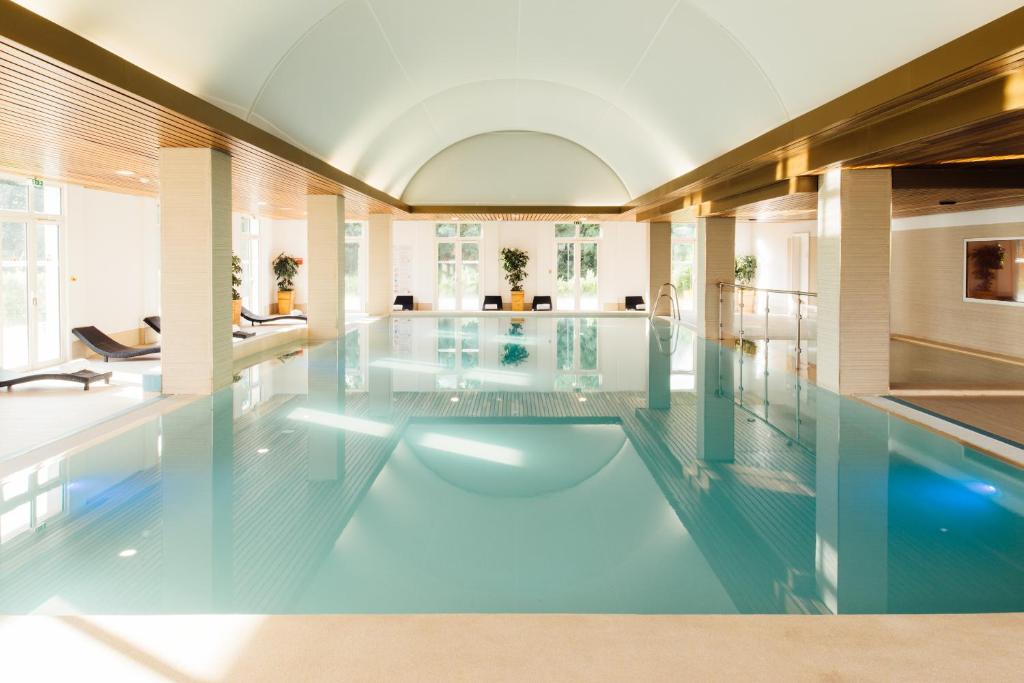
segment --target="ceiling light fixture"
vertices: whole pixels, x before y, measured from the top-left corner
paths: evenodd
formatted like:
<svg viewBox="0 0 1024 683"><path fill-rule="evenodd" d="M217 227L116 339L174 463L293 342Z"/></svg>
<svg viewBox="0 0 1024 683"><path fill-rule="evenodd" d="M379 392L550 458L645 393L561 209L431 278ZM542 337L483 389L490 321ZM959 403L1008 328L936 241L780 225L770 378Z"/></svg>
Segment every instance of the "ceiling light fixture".
<svg viewBox="0 0 1024 683"><path fill-rule="evenodd" d="M134 176L136 172L129 170L116 170L115 174L123 177L127 177Z"/></svg>
<svg viewBox="0 0 1024 683"><path fill-rule="evenodd" d="M151 180L147 177L140 177L139 180L142 184L148 184Z"/></svg>
<svg viewBox="0 0 1024 683"><path fill-rule="evenodd" d="M942 199L937 203L941 206L951 206L957 204L957 200L951 199Z"/></svg>

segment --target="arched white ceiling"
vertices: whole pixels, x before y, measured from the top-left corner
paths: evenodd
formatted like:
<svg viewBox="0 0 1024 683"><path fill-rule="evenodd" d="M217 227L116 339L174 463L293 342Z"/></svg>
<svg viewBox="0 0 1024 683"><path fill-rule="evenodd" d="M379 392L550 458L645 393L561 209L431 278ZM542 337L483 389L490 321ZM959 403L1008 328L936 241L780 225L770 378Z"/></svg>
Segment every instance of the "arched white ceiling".
<svg viewBox="0 0 1024 683"><path fill-rule="evenodd" d="M176 84L283 137L391 194L400 195L422 164L456 142L486 132L526 129L566 138L593 152L613 169L635 196L950 40L1019 7L1018 0L861 0L854 2L807 0L374 0L18 0L22 4Z"/></svg>
<svg viewBox="0 0 1024 683"><path fill-rule="evenodd" d="M560 137L534 132L506 131L477 135L450 146L422 165L407 185L401 199L410 205L439 204L507 204L528 205L619 206L631 199L628 192L620 179L608 165L588 150L575 143Z"/></svg>

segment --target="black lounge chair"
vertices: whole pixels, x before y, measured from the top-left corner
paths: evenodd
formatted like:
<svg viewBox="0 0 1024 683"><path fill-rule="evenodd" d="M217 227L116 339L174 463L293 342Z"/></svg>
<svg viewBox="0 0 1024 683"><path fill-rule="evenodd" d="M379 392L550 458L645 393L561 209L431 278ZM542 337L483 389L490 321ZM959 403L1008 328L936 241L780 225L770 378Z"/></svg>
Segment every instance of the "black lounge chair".
<svg viewBox="0 0 1024 683"><path fill-rule="evenodd" d="M534 296L531 307L533 311L542 310L553 310L553 304L550 296L543 295L539 296ZM540 304L541 308L537 308Z"/></svg>
<svg viewBox="0 0 1024 683"><path fill-rule="evenodd" d="M256 314L250 311L246 307L241 307L241 317L247 319L252 325L273 322L280 320L291 319L307 321L307 316L303 314L294 315L290 314L275 315L265 316Z"/></svg>
<svg viewBox="0 0 1024 683"><path fill-rule="evenodd" d="M634 311L641 310L646 310L646 305L642 296L625 296L625 309Z"/></svg>
<svg viewBox="0 0 1024 683"><path fill-rule="evenodd" d="M484 298L482 310L503 310L502 300L500 296L494 295L489 295ZM494 306L494 308L489 308L489 306Z"/></svg>
<svg viewBox="0 0 1024 683"><path fill-rule="evenodd" d="M143 318L143 321L152 329L159 334L161 333L161 316L148 316ZM255 336L255 332L233 331L232 336L239 339L246 339Z"/></svg>
<svg viewBox="0 0 1024 683"><path fill-rule="evenodd" d="M395 297L393 304L393 310L397 310L410 311L414 310L414 303L412 295L399 295ZM395 308L400 306L402 308Z"/></svg>
<svg viewBox="0 0 1024 683"><path fill-rule="evenodd" d="M43 373L21 376L0 380L0 388L6 388L9 393L15 385L36 381L49 380L58 380L76 382L83 385L85 392L89 390L91 383L102 380L109 385L112 372L98 373L84 369L75 372L67 373Z"/></svg>
<svg viewBox="0 0 1024 683"><path fill-rule="evenodd" d="M141 347L131 347L121 344L93 326L73 328L72 333L94 352L104 357L106 363L112 358L124 359L153 354L160 352L160 345Z"/></svg>

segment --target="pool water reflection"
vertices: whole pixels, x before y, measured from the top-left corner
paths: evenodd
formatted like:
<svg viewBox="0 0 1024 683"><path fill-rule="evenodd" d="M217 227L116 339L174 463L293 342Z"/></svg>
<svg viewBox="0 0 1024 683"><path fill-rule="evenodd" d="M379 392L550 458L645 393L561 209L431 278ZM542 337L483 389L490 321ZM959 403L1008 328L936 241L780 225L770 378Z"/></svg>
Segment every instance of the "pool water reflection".
<svg viewBox="0 0 1024 683"><path fill-rule="evenodd" d="M809 613L1016 611L1024 609L1024 484L1020 471L855 401L839 398L788 372L753 377L741 350L696 339L687 329L637 318L406 317L358 325L344 339L304 349L241 371L234 386L66 458L3 464L0 473L0 613L307 613L396 612Z"/></svg>

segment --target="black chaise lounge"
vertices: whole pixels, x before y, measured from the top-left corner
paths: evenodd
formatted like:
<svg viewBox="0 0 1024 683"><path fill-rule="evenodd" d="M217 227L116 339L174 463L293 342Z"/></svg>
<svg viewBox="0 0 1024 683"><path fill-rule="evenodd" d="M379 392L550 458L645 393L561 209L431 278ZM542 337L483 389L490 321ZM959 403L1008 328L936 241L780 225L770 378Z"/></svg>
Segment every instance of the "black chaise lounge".
<svg viewBox="0 0 1024 683"><path fill-rule="evenodd" d="M160 352L160 345L141 347L131 347L121 344L93 326L73 328L72 333L94 352L104 357L107 363L111 358L124 359L153 354Z"/></svg>
<svg viewBox="0 0 1024 683"><path fill-rule="evenodd" d="M148 316L143 318L143 321L152 329L159 334L161 333L161 316ZM255 332L233 331L232 336L239 339L246 339L255 336Z"/></svg>
<svg viewBox="0 0 1024 683"><path fill-rule="evenodd" d="M625 296L625 309L628 310L639 311L646 310L646 305L642 296Z"/></svg>
<svg viewBox="0 0 1024 683"><path fill-rule="evenodd" d="M543 295L539 296L534 296L532 303L532 310L536 311L541 310L549 311L553 310L552 300L550 296Z"/></svg>
<svg viewBox="0 0 1024 683"><path fill-rule="evenodd" d="M89 390L91 383L102 380L109 385L112 372L97 373L90 370L83 369L75 372L65 373L43 373L13 377L5 379L0 379L0 388L6 388L9 393L15 385L36 381L49 380L59 380L81 383L85 391Z"/></svg>
<svg viewBox="0 0 1024 683"><path fill-rule="evenodd" d="M393 304L393 310L397 310L410 311L414 310L414 303L412 295L399 295L395 297Z"/></svg>
<svg viewBox="0 0 1024 683"><path fill-rule="evenodd" d="M247 319L252 325L273 322L280 320L291 319L307 321L307 316L302 314L291 314L273 315L265 316L256 314L250 311L246 307L241 307L241 317Z"/></svg>
<svg viewBox="0 0 1024 683"><path fill-rule="evenodd" d="M484 297L483 310L503 310L502 300L500 296L494 295L489 295Z"/></svg>

